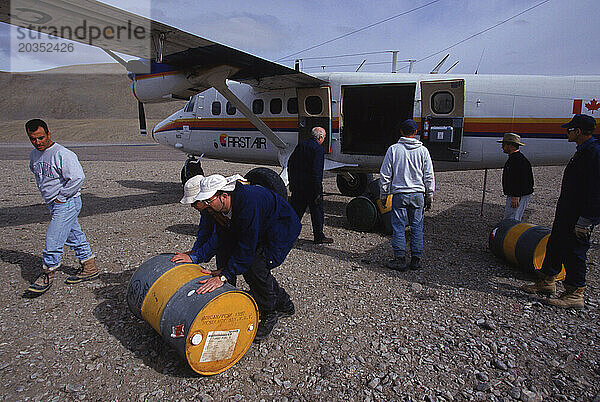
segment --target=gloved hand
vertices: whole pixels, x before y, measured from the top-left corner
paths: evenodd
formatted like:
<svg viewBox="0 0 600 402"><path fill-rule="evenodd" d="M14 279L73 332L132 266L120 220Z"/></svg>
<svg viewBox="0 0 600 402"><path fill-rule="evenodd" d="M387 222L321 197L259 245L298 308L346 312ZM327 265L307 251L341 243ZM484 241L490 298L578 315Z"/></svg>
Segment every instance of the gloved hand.
<svg viewBox="0 0 600 402"><path fill-rule="evenodd" d="M584 217L579 217L574 230L575 235L578 239L585 240L589 240L594 227L591 220Z"/></svg>
<svg viewBox="0 0 600 402"><path fill-rule="evenodd" d="M425 201L424 199L425 205L424 210L427 211L431 210L433 202L433 194L429 194L425 195Z"/></svg>
<svg viewBox="0 0 600 402"><path fill-rule="evenodd" d="M381 203L385 208L389 194L380 194L380 199Z"/></svg>

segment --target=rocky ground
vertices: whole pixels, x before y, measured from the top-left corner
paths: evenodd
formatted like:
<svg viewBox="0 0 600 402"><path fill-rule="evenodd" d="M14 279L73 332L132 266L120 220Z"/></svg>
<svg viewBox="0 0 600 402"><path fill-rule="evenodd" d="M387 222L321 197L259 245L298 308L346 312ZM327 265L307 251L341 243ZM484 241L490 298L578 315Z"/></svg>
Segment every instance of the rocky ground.
<svg viewBox="0 0 600 402"><path fill-rule="evenodd" d="M0 297L5 301L0 318L0 397L6 400L356 400L425 400L429 401L482 400L491 401L600 400L600 326L599 295L600 231L593 234L585 310L565 311L544 305L542 300L517 290L528 278L488 252L488 235L503 213L499 170L490 171L482 217L480 212L483 171L438 173L434 209L426 215L424 270L399 274L383 267L391 252L389 238L376 233L357 233L347 227L344 208L349 199L338 194L333 176L325 177L325 232L336 240L333 245L313 245L309 216L304 216L301 236L285 263L274 272L296 304L297 315L281 320L269 341L251 347L247 354L227 372L207 378L198 375L144 322L133 317L124 299L129 278L142 262L159 253L187 250L193 242L198 213L177 203L182 192L178 179L181 161L133 161L129 161L82 160L87 177L83 193L82 225L97 255L103 274L96 282L69 286L62 283L66 275L60 272L50 292L32 301L20 297L39 269L48 216L25 160L4 160L0 165L0 224L3 233L0 242ZM525 217L528 222L551 226L563 167L535 168L536 192ZM207 160L206 172L246 173L251 167ZM65 256L65 271L76 266L71 250Z"/></svg>

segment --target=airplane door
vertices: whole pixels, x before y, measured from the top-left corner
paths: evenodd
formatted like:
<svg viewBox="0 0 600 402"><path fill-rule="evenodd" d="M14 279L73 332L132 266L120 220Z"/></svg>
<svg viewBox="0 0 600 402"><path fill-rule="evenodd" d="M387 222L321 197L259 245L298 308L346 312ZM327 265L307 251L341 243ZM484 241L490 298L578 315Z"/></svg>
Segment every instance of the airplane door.
<svg viewBox="0 0 600 402"><path fill-rule="evenodd" d="M331 153L331 102L330 87L322 87L318 88L297 88L298 106L298 131L299 135L298 140L299 142L309 137L312 128L319 126L325 129L327 135L322 145L326 154Z"/></svg>
<svg viewBox="0 0 600 402"><path fill-rule="evenodd" d="M196 107L197 101L196 96L192 96L185 106L182 113L181 118L184 119L195 119L197 116L196 111ZM181 143L185 143L189 142L191 130L190 129L190 125L184 123L181 129L177 131L176 135L177 141Z"/></svg>
<svg viewBox="0 0 600 402"><path fill-rule="evenodd" d="M461 156L461 149L464 121L464 80L458 79L456 80L421 81L421 140L428 149L433 160L446 161L459 161Z"/></svg>

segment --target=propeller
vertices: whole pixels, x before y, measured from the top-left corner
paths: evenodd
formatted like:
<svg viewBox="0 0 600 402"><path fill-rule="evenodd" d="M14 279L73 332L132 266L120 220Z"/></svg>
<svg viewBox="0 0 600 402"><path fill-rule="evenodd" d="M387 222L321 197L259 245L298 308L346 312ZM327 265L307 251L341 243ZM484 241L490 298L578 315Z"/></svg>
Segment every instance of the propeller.
<svg viewBox="0 0 600 402"><path fill-rule="evenodd" d="M149 65L145 63L141 60L135 60L126 61L122 58L110 50L102 48L103 50L125 68L128 72L128 77L133 80L133 74L138 73L145 72L149 69ZM142 102L138 100L138 116L140 128L140 135L145 136L147 135L147 129L145 113L144 106Z"/></svg>
<svg viewBox="0 0 600 402"><path fill-rule="evenodd" d="M140 135L145 136L147 135L146 122L144 107L144 105L142 102L138 101L138 114L140 126Z"/></svg>

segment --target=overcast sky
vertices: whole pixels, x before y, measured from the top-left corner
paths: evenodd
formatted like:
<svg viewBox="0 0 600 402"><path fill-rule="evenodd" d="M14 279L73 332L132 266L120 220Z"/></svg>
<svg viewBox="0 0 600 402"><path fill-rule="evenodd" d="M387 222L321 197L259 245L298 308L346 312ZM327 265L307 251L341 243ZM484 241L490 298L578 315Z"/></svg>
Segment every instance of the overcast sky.
<svg viewBox="0 0 600 402"><path fill-rule="evenodd" d="M276 1L256 0L200 1L196 0L134 1L106 0L107 3L273 61L426 4L433 0L379 0L375 1L329 0ZM509 21L439 54L414 64L414 72L429 72L447 53L451 54L441 73L458 61L453 73L473 73L477 68L480 74L554 74L561 75L600 74L600 42L599 38L600 0L550 0ZM303 59L304 72L322 71L320 66L326 65L325 71L354 71L365 58L367 63L360 71L389 72L391 68L391 53L332 59L312 60L307 58L355 53L399 50L398 59L422 59L489 28L542 2L542 0L440 0L433 4L292 57ZM74 52L58 56L11 52L9 26L0 22L0 69L14 71L34 70L72 64L112 62L103 51L76 43ZM398 63L398 71L406 71L407 63ZM293 61L282 60L282 64L293 66Z"/></svg>

